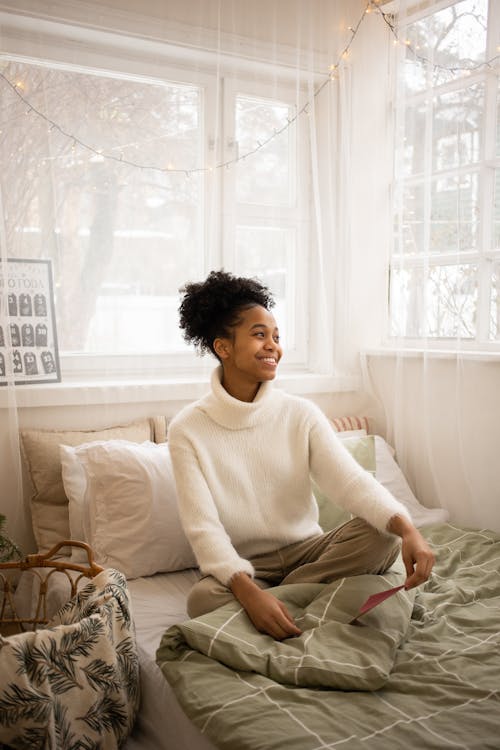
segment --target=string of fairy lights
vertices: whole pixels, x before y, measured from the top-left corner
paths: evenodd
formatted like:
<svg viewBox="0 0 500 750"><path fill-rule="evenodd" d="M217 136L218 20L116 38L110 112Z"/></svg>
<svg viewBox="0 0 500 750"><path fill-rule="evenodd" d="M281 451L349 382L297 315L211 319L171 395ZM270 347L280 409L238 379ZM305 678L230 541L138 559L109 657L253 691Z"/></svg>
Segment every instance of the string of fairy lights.
<svg viewBox="0 0 500 750"><path fill-rule="evenodd" d="M373 13L378 14L389 28L395 45L404 45L412 60L426 66L430 66L435 70L446 71L453 74L460 73L469 74L482 68L492 68L500 57L498 54L486 61L479 62L474 65L460 65L448 66L431 60L420 53L419 48L408 39L400 37L393 15L384 12L380 4L381 0L368 0L357 23L348 27L350 38L336 60L331 64L321 83L317 85L309 99L292 114L287 117L282 126L273 130L269 136L258 141L255 146L232 158L221 161L211 166L202 166L186 169L169 164L165 166L159 166L143 164L126 157L121 149L118 154L95 147L68 131L30 102L23 92L25 87L22 81L12 82L4 73L0 72L0 77L21 101L26 108L26 115L34 115L47 123L49 132L57 132L69 141L73 150L79 149L91 154L94 161L114 161L130 167L164 173L183 174L187 177L193 174L214 172L215 170L227 168L252 156L262 150L292 126L301 116L310 114L313 102L327 86L338 79L340 67L350 58L351 48L366 17ZM500 45L496 50L500 52Z"/></svg>

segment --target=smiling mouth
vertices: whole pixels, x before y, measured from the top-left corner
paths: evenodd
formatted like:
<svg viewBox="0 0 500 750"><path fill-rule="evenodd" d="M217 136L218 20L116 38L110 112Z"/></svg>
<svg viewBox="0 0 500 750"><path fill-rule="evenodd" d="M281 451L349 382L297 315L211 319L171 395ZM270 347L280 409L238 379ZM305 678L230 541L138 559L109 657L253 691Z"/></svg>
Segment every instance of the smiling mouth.
<svg viewBox="0 0 500 750"><path fill-rule="evenodd" d="M273 357L267 357L265 358L261 358L261 361L267 364L273 365L277 365L277 360Z"/></svg>

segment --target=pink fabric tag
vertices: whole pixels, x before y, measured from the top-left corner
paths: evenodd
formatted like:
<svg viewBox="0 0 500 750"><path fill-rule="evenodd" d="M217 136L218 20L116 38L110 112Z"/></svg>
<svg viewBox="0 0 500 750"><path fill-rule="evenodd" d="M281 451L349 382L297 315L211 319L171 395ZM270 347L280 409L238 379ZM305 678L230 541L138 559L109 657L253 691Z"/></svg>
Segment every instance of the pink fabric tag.
<svg viewBox="0 0 500 750"><path fill-rule="evenodd" d="M366 613L399 591L404 588L404 584L372 595L364 602L356 616L349 624L358 624L357 620L362 615Z"/></svg>

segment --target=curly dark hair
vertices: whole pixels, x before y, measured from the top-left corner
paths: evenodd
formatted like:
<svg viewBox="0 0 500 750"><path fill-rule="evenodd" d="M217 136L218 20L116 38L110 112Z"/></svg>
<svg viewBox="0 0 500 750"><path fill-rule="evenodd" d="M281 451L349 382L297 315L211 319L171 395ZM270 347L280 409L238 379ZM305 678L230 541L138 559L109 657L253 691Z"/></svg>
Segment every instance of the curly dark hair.
<svg viewBox="0 0 500 750"><path fill-rule="evenodd" d="M179 309L180 327L187 342L194 344L201 354L211 351L216 356L212 342L219 337L230 337L232 327L238 323L239 313L244 309L255 306L261 306L268 310L274 306L275 302L270 290L257 279L253 278L237 277L230 273L222 270L210 272L204 282L189 282L179 290L183 296Z"/></svg>

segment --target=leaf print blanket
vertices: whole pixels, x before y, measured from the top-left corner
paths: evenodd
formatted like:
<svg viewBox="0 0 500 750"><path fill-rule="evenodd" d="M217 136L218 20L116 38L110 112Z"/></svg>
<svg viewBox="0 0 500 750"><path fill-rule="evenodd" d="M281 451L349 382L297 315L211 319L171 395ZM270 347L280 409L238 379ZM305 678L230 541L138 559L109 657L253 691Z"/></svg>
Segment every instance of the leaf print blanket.
<svg viewBox="0 0 500 750"><path fill-rule="evenodd" d="M112 750L120 747L132 729L139 702L139 671L133 622L131 618L128 588L124 576L115 570L107 569L99 574L59 611L45 629L0 639L0 742L16 750L62 750L89 750L93 748Z"/></svg>

